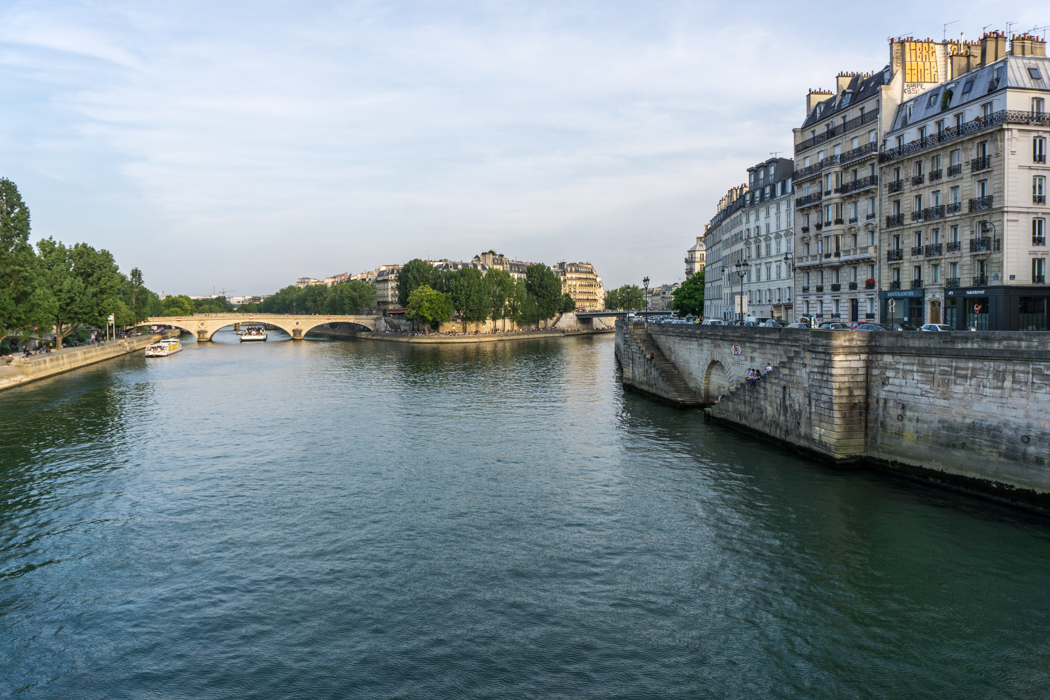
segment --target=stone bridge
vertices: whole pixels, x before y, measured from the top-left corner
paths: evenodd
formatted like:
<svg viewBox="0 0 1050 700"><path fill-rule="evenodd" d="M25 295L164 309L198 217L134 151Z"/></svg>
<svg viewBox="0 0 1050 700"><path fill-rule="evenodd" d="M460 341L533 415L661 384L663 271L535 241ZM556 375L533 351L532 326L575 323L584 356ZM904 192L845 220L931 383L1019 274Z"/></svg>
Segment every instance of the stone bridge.
<svg viewBox="0 0 1050 700"><path fill-rule="evenodd" d="M241 325L259 325L263 324L281 329L294 339L302 339L309 330L328 324L343 323L356 325L375 332L377 324L382 322L382 317L359 315L335 315L275 314L258 313L252 314L230 313L198 314L174 317L150 317L144 323L171 326L192 334L201 342L210 341L215 333L224 328L232 326L239 330Z"/></svg>

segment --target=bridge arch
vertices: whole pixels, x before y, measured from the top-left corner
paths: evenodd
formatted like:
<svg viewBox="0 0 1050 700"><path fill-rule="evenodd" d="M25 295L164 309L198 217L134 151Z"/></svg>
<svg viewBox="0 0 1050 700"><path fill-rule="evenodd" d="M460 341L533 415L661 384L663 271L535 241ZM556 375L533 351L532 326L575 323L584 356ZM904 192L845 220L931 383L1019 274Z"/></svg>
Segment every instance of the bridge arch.
<svg viewBox="0 0 1050 700"><path fill-rule="evenodd" d="M719 360L714 360L709 363L704 375L703 386L703 400L705 404L713 404L721 396L727 393L730 387L730 376Z"/></svg>
<svg viewBox="0 0 1050 700"><path fill-rule="evenodd" d="M375 332L378 319L368 316L336 315L300 315L292 316L281 314L232 314L201 314L183 317L150 317L146 323L170 326L194 335L201 342L210 341L216 332L229 326L259 324L264 324L278 328L285 332L293 339L301 339L311 330L324 325L338 323L350 323Z"/></svg>

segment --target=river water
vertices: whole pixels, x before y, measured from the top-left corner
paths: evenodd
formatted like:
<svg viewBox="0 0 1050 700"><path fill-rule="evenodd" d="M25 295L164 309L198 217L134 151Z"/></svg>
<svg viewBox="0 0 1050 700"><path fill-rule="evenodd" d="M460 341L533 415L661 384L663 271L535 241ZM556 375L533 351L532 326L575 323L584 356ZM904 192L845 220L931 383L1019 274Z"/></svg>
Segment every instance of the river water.
<svg viewBox="0 0 1050 700"><path fill-rule="evenodd" d="M424 347L362 341L291 341L241 345L229 331L167 359L126 358L0 394L0 696L84 698L594 697L655 698L1050 697L1050 520L881 474L822 466L620 389L609 336L468 346Z"/></svg>

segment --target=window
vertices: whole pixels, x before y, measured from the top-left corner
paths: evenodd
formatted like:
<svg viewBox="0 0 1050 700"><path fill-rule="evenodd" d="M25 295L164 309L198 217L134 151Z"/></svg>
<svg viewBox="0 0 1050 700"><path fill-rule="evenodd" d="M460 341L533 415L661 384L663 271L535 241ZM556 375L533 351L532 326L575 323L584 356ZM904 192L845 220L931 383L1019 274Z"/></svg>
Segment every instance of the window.
<svg viewBox="0 0 1050 700"><path fill-rule="evenodd" d="M956 149L951 151L950 155L951 161L951 165L957 165L961 164L961 149Z"/></svg>
<svg viewBox="0 0 1050 700"><path fill-rule="evenodd" d="M922 273L922 265L914 265L913 268L913 280L917 282L921 283L923 278Z"/></svg>
<svg viewBox="0 0 1050 700"><path fill-rule="evenodd" d="M927 130L926 126L921 126L918 130L918 141L924 141L927 136Z"/></svg>
<svg viewBox="0 0 1050 700"><path fill-rule="evenodd" d="M1042 218L1037 218L1032 220L1032 237L1034 245L1045 245L1045 239L1046 221Z"/></svg>
<svg viewBox="0 0 1050 700"><path fill-rule="evenodd" d="M982 105L982 115L985 119L992 115L993 104L989 102Z"/></svg>
<svg viewBox="0 0 1050 700"><path fill-rule="evenodd" d="M965 95L972 91L974 80L971 78L964 83L962 92Z"/></svg>
<svg viewBox="0 0 1050 700"><path fill-rule="evenodd" d="M949 278L958 280L959 275L959 262L950 262L949 265Z"/></svg>
<svg viewBox="0 0 1050 700"><path fill-rule="evenodd" d="M915 195L913 201L913 212L921 212L923 203L922 195Z"/></svg>
<svg viewBox="0 0 1050 700"><path fill-rule="evenodd" d="M949 189L949 204L958 204L960 201L960 186L955 186Z"/></svg>
<svg viewBox="0 0 1050 700"><path fill-rule="evenodd" d="M1028 72L1032 80L1042 81L1042 76L1038 68L1033 66L1028 67Z"/></svg>
<svg viewBox="0 0 1050 700"><path fill-rule="evenodd" d="M941 280L940 279L940 265L935 263L931 267L930 283L935 284L939 284Z"/></svg>
<svg viewBox="0 0 1050 700"><path fill-rule="evenodd" d="M1035 137L1033 140L1033 162L1040 163L1046 163L1046 137Z"/></svg>
<svg viewBox="0 0 1050 700"><path fill-rule="evenodd" d="M869 143L877 143L877 132L876 130L873 130L869 131Z"/></svg>
<svg viewBox="0 0 1050 700"><path fill-rule="evenodd" d="M914 247L921 247L923 244L923 233L920 229L920 231L914 231Z"/></svg>
<svg viewBox="0 0 1050 700"><path fill-rule="evenodd" d="M1045 258L1032 258L1032 283L1041 284L1045 283L1045 265L1046 261Z"/></svg>
<svg viewBox="0 0 1050 700"><path fill-rule="evenodd" d="M1033 179L1033 203L1038 204L1046 204L1046 193L1045 188L1046 178L1043 176L1035 176Z"/></svg>
<svg viewBox="0 0 1050 700"><path fill-rule="evenodd" d="M936 90L930 96L928 101L927 108L931 108L937 103L938 93Z"/></svg>
<svg viewBox="0 0 1050 700"><path fill-rule="evenodd" d="M987 196L988 192L988 180L981 180L976 183L975 190L975 195L979 198L983 198Z"/></svg>
<svg viewBox="0 0 1050 700"><path fill-rule="evenodd" d="M961 131L963 124L965 120L965 112L961 112L955 115L955 128L958 135Z"/></svg>
<svg viewBox="0 0 1050 700"><path fill-rule="evenodd" d="M999 66L995 68L992 78L989 83L988 92L990 93L999 88L1004 69L1004 66Z"/></svg>
<svg viewBox="0 0 1050 700"><path fill-rule="evenodd" d="M930 243L935 245L941 243L940 236L940 228L932 228L930 232L929 241Z"/></svg>
<svg viewBox="0 0 1050 700"><path fill-rule="evenodd" d="M1043 98L1032 98L1031 103L1031 111L1034 116L1042 116L1045 112L1045 103Z"/></svg>

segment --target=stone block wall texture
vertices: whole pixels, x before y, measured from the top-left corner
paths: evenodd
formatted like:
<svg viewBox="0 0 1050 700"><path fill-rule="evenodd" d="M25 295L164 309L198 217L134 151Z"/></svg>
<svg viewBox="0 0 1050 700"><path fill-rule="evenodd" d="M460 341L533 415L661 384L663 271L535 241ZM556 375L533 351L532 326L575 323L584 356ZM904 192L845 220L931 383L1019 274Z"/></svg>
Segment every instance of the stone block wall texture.
<svg viewBox="0 0 1050 700"><path fill-rule="evenodd" d="M871 461L906 473L1050 509L1050 335L1035 333L868 333L732 327L650 326L649 334L705 405L708 416L836 462ZM743 379L748 367L764 367L768 361L774 369L752 387ZM652 382L643 388L658 395L660 388L645 374L624 372L624 384ZM627 328L617 328L618 349Z"/></svg>
<svg viewBox="0 0 1050 700"><path fill-rule="evenodd" d="M20 385L73 370L134 352L143 351L150 344L160 339L161 335L143 335L99 346L90 346L66 350L62 352L22 359L0 370L0 390Z"/></svg>

